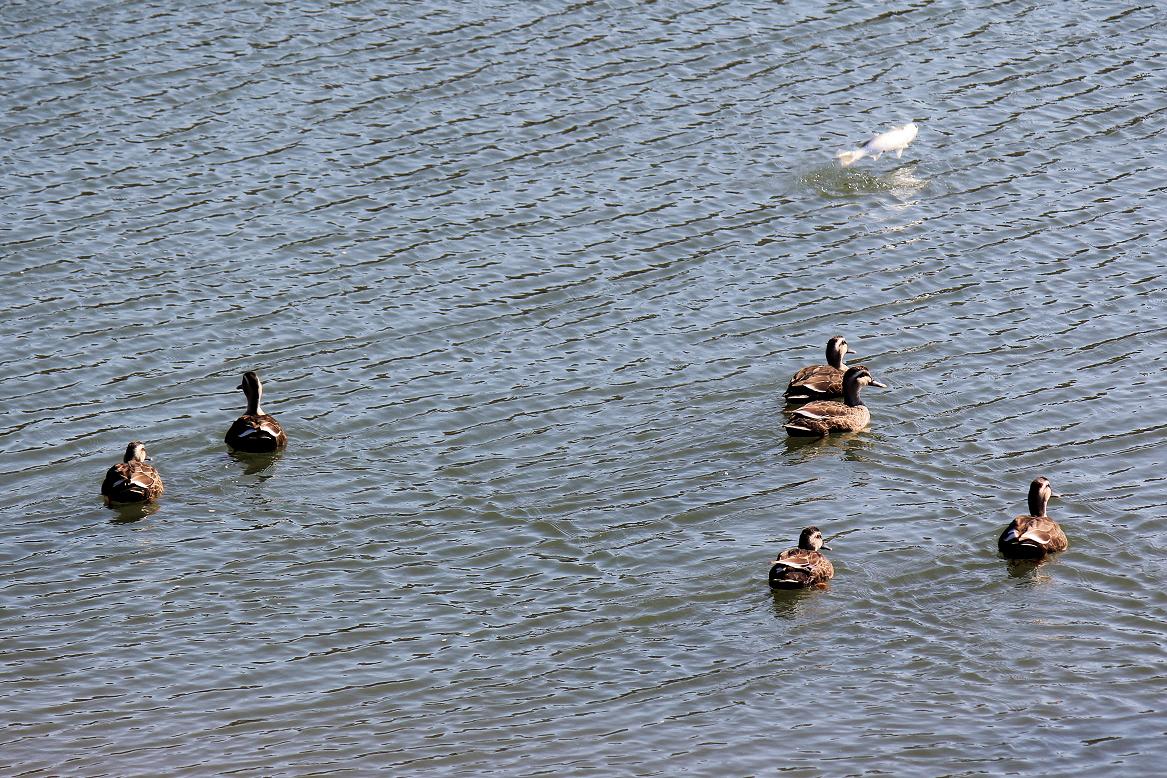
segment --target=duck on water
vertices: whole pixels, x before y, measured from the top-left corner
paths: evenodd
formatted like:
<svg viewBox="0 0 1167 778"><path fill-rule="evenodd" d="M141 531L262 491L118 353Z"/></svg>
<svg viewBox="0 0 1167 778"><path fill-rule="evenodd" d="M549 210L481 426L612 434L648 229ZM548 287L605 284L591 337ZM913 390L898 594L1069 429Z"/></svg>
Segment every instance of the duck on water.
<svg viewBox="0 0 1167 778"><path fill-rule="evenodd" d="M843 394L842 378L848 367L844 362L846 355L855 353L849 346L845 338L841 336L834 336L828 340L826 348L827 365L812 365L804 367L797 371L791 379L784 395L787 402L803 402L838 397Z"/></svg>
<svg viewBox="0 0 1167 778"><path fill-rule="evenodd" d="M1047 506L1050 498L1055 496L1051 483L1045 476L1040 476L1031 483L1028 495L1029 514L1015 517L998 539L998 547L1002 554L1011 559L1043 559L1047 554L1065 551L1068 547L1068 539L1058 523L1047 515Z"/></svg>
<svg viewBox="0 0 1167 778"><path fill-rule="evenodd" d="M776 589L797 589L826 584L834 575L834 568L830 561L821 553L821 549L831 550L824 543L821 531L816 526L809 526L801 532L797 546L781 552L771 564L769 575L769 585Z"/></svg>
<svg viewBox="0 0 1167 778"><path fill-rule="evenodd" d="M886 388L885 384L875 380L865 366L857 365L849 368L843 376L843 401L824 400L816 401L790 412L791 420L783 426L790 436L801 437L822 437L832 432L852 432L864 429L870 421L870 412L860 399L860 390L867 385Z"/></svg>

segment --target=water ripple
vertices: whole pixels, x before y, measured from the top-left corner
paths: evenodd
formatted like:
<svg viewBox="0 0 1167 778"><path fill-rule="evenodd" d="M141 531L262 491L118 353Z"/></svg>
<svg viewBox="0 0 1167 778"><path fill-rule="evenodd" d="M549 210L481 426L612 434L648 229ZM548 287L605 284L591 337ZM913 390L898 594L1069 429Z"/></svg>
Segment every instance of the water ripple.
<svg viewBox="0 0 1167 778"><path fill-rule="evenodd" d="M1159 8L926 3L902 9L756 3L415 4L110 6L83 1L0 7L3 111L0 278L16 291L0 301L0 475L6 488L1 596L6 614L0 697L11 723L1 767L12 774L315 773L393 768L454 773L794 773L934 775L1024 771L1038 758L1053 771L1151 772L1160 733L1163 538L1162 299L1156 100L1167 84ZM890 389L866 391L871 430L820 442L785 439L780 390L839 331ZM1053 479L1071 551L1040 566L1005 563L994 544L1038 472ZM265 408L280 417L293 442L283 456L261 461L227 454L221 436L243 406L238 374L254 368L266 378ZM813 522L830 534L838 575L826 592L770 593L765 562ZM168 486L164 501L148 510L108 511L96 497L100 477L132 438L144 439ZM832 155L873 131L910 118L923 128L904 156L838 169Z"/></svg>

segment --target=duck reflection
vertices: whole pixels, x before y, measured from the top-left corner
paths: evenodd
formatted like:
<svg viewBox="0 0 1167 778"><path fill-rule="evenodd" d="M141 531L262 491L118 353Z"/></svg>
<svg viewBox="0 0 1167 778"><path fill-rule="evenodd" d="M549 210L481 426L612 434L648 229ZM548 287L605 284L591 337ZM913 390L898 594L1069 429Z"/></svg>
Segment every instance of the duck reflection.
<svg viewBox="0 0 1167 778"><path fill-rule="evenodd" d="M110 520L110 524L126 524L139 521L157 512L161 506L156 502L149 503L111 504L107 505L108 509L113 511L114 515Z"/></svg>
<svg viewBox="0 0 1167 778"><path fill-rule="evenodd" d="M1010 559L1002 557L1008 577L1015 580L1019 585L1034 587L1049 584L1053 579L1047 566L1051 566L1057 563L1056 558L1048 557L1040 560L1026 559Z"/></svg>
<svg viewBox="0 0 1167 778"><path fill-rule="evenodd" d="M797 617L801 609L815 593L817 589L771 589L773 611L775 616L784 619L793 619ZM826 588L825 583L822 588Z"/></svg>
<svg viewBox="0 0 1167 778"><path fill-rule="evenodd" d="M250 453L238 451L229 451L227 455L241 467L244 475L251 475L258 476L262 479L270 478L274 473L274 468L283 456L283 451L279 450L271 453Z"/></svg>
<svg viewBox="0 0 1167 778"><path fill-rule="evenodd" d="M819 438L793 437L787 436L784 440L785 451L795 462L808 462L824 454L838 454L848 461L864 462L868 461L870 451L874 451L873 444L879 441L877 436L873 441L873 434L866 430L860 432L840 433Z"/></svg>

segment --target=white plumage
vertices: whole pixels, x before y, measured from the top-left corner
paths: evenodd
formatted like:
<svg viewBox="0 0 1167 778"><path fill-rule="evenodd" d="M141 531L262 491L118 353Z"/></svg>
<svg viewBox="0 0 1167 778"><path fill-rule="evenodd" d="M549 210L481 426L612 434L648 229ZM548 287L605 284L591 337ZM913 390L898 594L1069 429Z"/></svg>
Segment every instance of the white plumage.
<svg viewBox="0 0 1167 778"><path fill-rule="evenodd" d="M852 151L839 151L836 156L843 167L849 166L863 158L869 156L876 160L884 153L894 151L899 159L904 149L914 140L918 132L918 127L913 121L902 126L894 128L871 138L859 148Z"/></svg>

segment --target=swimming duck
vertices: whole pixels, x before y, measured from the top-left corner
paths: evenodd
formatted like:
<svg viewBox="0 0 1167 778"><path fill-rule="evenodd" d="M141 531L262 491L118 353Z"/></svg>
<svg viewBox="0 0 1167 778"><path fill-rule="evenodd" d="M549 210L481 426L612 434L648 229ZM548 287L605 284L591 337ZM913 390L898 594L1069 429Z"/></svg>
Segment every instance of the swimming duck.
<svg viewBox="0 0 1167 778"><path fill-rule="evenodd" d="M865 366L857 365L849 368L843 376L843 401L823 400L812 402L791 412L791 419L784 427L789 435L802 437L823 436L835 431L848 432L857 431L866 427L870 420L869 410L860 400L860 389L867 385L886 388L885 384L875 380Z"/></svg>
<svg viewBox="0 0 1167 778"><path fill-rule="evenodd" d="M122 462L109 468L101 487L101 493L111 503L139 503L155 500L162 495L164 489L162 480L157 470L145 461L147 456L144 444L139 441L132 441L128 445Z"/></svg>
<svg viewBox="0 0 1167 778"><path fill-rule="evenodd" d="M820 549L831 550L824 543L821 531L817 527L809 526L801 532L797 546L781 552L772 564L769 573L769 583L772 588L793 589L825 584L834 576L834 568L830 561L821 553Z"/></svg>
<svg viewBox="0 0 1167 778"><path fill-rule="evenodd" d="M264 413L261 408L262 388L260 380L255 372L249 371L243 375L242 383L236 388L243 390L247 399L247 409L245 414L237 419L226 433L225 441L231 448L248 453L269 453L284 447L288 438L275 418Z"/></svg>
<svg viewBox="0 0 1167 778"><path fill-rule="evenodd" d="M1054 495L1051 483L1046 477L1040 476L1031 483L1028 495L1029 515L1016 516L998 539L998 549L1008 558L1041 559L1048 553L1063 551L1068 548L1068 541L1064 532L1056 522L1045 514L1048 502Z"/></svg>
<svg viewBox="0 0 1167 778"><path fill-rule="evenodd" d="M844 361L846 355L855 353L842 336L834 336L827 342L826 353L827 365L811 365L798 370L791 379L784 395L787 402L801 402L831 398L841 396L843 392L842 378L844 373L848 368Z"/></svg>

